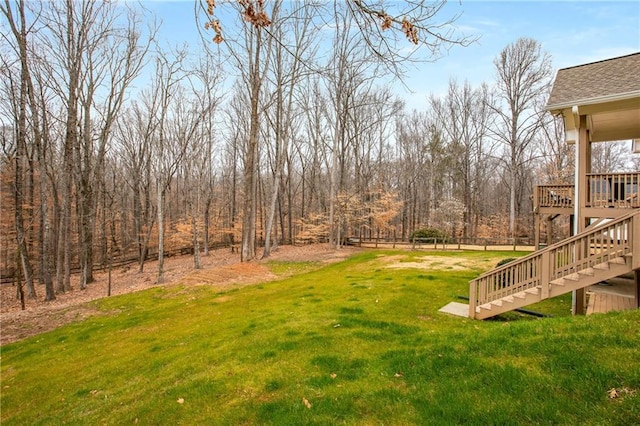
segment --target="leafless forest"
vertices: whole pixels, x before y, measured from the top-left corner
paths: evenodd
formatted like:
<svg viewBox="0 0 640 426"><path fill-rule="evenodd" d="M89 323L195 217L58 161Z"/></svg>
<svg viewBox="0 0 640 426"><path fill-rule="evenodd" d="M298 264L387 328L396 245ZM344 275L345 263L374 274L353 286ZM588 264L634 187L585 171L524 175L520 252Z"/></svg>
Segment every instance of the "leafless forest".
<svg viewBox="0 0 640 426"><path fill-rule="evenodd" d="M1 275L24 281L26 298L44 291L46 300L71 289L70 274L80 271L80 289L93 280L93 269L132 260L141 271L150 257L159 258L157 280L163 282L163 256L179 252L193 254L195 269L210 248L224 245L239 250L244 261L268 255L280 243L321 241L336 246L351 237L407 240L418 228L436 228L452 238L526 238L532 235L531 198L533 184L573 182L573 150L564 144L561 123L543 111L554 75L551 58L534 39L516 39L494 58L495 78L476 88L452 78L447 94L428 97L420 110L410 110L389 83L401 78L407 66L439 59L441 50L455 43L474 48L474 37L454 33L452 17L440 16L440 5L406 0L412 15L384 13L359 0L326 4L247 0L225 5L236 13L235 20L219 24L213 2L195 3L193 25L202 29L201 45L184 45L176 33L175 43L165 46L156 39L160 25L133 3L74 1L30 2L2 0L1 76L0 85ZM595 170L621 170L628 165L626 144L599 144L594 146Z"/></svg>

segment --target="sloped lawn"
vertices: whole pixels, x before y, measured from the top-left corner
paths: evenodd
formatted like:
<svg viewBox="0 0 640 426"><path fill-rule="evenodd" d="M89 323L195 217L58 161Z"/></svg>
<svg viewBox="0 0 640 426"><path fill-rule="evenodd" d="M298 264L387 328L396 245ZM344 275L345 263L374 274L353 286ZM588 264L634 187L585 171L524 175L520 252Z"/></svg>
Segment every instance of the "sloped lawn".
<svg viewBox="0 0 640 426"><path fill-rule="evenodd" d="M572 318L569 314L570 295L529 307L555 317L542 319L513 314L482 322L440 314L438 309L468 292L468 280L513 253L466 252L462 253L384 252L369 251L337 264L297 275L288 279L221 293L211 286L170 286L92 302L104 314L1 348L1 420L3 425L21 424L377 424L640 424L640 311ZM310 270L309 264L278 263L271 267Z"/></svg>

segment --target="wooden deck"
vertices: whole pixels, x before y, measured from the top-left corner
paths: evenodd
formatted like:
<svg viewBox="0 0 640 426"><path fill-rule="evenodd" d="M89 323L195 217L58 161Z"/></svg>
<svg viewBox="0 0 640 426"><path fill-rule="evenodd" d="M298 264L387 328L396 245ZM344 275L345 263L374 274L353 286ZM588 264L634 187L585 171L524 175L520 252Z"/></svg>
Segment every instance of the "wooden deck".
<svg viewBox="0 0 640 426"><path fill-rule="evenodd" d="M618 278L609 280L605 284L600 284L589 287L587 292L588 298L587 315L595 313L604 313L612 311L616 311L636 309L636 303L634 293L634 280L627 278Z"/></svg>

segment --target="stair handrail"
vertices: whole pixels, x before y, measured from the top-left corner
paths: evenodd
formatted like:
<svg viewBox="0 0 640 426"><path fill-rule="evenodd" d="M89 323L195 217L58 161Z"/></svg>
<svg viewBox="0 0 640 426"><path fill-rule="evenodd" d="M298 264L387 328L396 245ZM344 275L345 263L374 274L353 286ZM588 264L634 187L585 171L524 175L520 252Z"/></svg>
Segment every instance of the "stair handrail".
<svg viewBox="0 0 640 426"><path fill-rule="evenodd" d="M469 306L470 317L475 317L475 307L490 301L480 297L481 293L487 293L479 288L480 283L485 282L489 277L503 278L503 287L498 291L492 291L501 297L507 296L519 291L523 291L541 284L543 280L547 283L551 280L553 271L548 270L548 265L542 262L542 257L547 256L553 251L570 245L576 242L600 233L603 228L615 227L635 216L640 216L640 210L634 210L624 215L556 243L518 259L484 273L469 282L470 286ZM640 229L640 220L637 220L636 225L629 228L632 234L627 236L630 246L630 250L633 250L633 239L640 240L640 235L633 234L633 228ZM518 275L527 277L524 283L515 280L511 281L512 275ZM522 265L529 266L523 270Z"/></svg>

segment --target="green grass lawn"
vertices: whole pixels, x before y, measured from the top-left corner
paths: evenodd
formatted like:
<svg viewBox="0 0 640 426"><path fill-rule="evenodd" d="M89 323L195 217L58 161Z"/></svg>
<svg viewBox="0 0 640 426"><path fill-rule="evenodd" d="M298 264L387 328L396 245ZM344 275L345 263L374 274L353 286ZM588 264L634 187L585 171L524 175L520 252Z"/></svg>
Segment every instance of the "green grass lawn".
<svg viewBox="0 0 640 426"><path fill-rule="evenodd" d="M468 281L512 253L470 252L458 253L369 251L334 265L317 269L308 264L272 263L274 270L302 270L291 278L221 293L211 286L169 286L93 302L102 315L1 348L1 425L72 424L388 424L560 424L627 425L640 424L640 311L581 317L570 317L570 295L529 307L555 316L543 319L513 314L482 322L440 314L438 309L468 292ZM428 256L436 267L431 270L400 267L422 261ZM395 268L389 268L389 257L395 259Z"/></svg>

